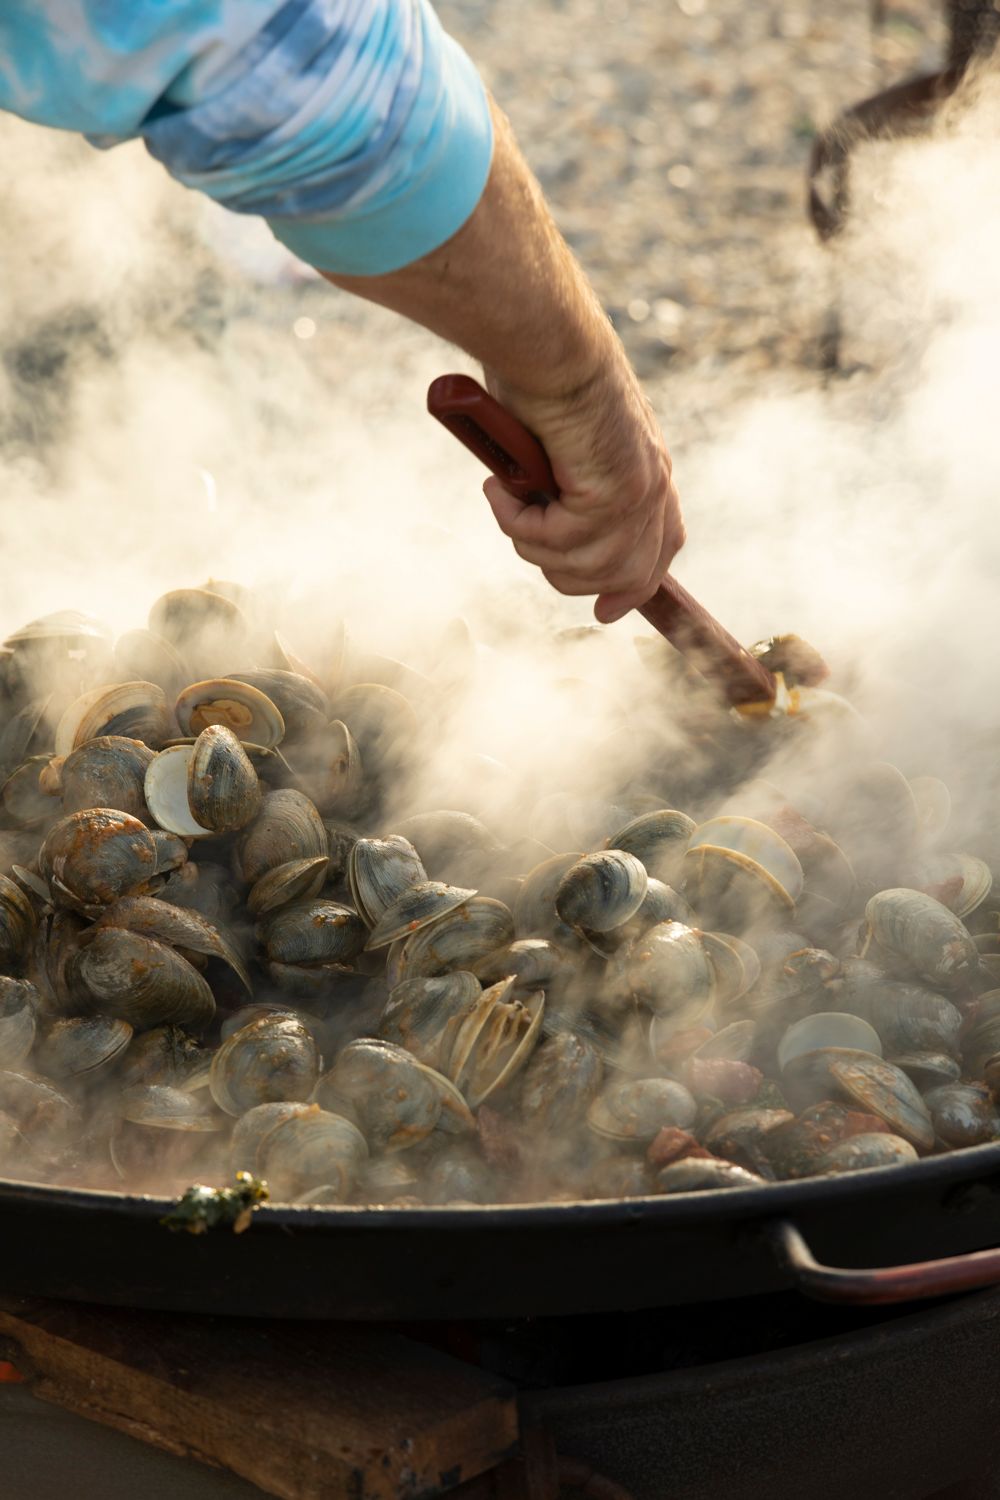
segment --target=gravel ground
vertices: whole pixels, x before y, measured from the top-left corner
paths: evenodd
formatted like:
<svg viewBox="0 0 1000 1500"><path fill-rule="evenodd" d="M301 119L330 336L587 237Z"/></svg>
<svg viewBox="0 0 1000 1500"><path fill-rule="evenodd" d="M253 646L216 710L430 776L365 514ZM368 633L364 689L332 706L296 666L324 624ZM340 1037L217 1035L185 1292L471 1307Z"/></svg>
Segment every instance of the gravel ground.
<svg viewBox="0 0 1000 1500"><path fill-rule="evenodd" d="M873 28L868 0L832 7L818 0L556 0L524 6L505 0L441 0L440 15L473 55L514 126L565 233L596 285L644 379L725 380L730 388L750 388L763 370L816 371L822 318L831 293L828 258L819 248L805 214L805 168L811 139L840 109L915 71L938 67L943 38L940 7L925 0L889 5L880 26Z"/></svg>

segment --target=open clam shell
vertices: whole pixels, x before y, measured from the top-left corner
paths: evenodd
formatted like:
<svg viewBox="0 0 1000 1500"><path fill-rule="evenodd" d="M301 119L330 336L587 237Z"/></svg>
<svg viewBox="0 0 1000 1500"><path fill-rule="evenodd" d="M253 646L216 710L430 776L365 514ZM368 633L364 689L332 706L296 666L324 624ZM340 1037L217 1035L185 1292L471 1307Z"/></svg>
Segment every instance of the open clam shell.
<svg viewBox="0 0 1000 1500"><path fill-rule="evenodd" d="M758 902L745 896L745 877L751 877L755 887L754 896L761 901L767 898L780 908L792 909L804 889L804 875L801 864L788 843L771 828L752 819L735 816L720 816L700 825L692 835L684 859L685 893L697 909L712 909L732 899L739 887L738 903L753 908Z"/></svg>
<svg viewBox="0 0 1000 1500"><path fill-rule="evenodd" d="M355 841L348 856L347 871L348 886L358 912L371 927L375 926L383 914L410 888L427 881L426 871L415 848L399 834L380 839L359 838Z"/></svg>
<svg viewBox="0 0 1000 1500"><path fill-rule="evenodd" d="M513 941L514 929L510 911L503 902L477 895L434 922L420 929L405 940L397 953L395 945L390 949L390 962L399 979L437 976L456 969L474 969L485 957Z"/></svg>
<svg viewBox="0 0 1000 1500"><path fill-rule="evenodd" d="M606 1139L643 1145L652 1140L666 1126L687 1129L694 1123L698 1107L689 1090L679 1083L663 1078L642 1079L615 1080L592 1102L587 1113L587 1123L594 1133Z"/></svg>
<svg viewBox="0 0 1000 1500"><path fill-rule="evenodd" d="M240 605L222 593L207 587L170 590L156 600L150 610L148 624L150 631L173 646L180 655L206 674L231 669L244 661L250 633L249 623Z"/></svg>
<svg viewBox="0 0 1000 1500"><path fill-rule="evenodd" d="M173 722L163 690L153 682L134 681L99 686L84 693L66 708L56 728L54 746L55 755L66 756L88 741L103 736L118 736L139 740L156 750L170 737Z"/></svg>
<svg viewBox="0 0 1000 1500"><path fill-rule="evenodd" d="M528 1060L539 1038L545 1003L544 992L538 990L522 998L515 996L516 982L511 978L489 988L474 999L455 1023L454 1040L445 1071L467 1099L471 1108L476 1109L489 1097L509 1084Z"/></svg>
<svg viewBox="0 0 1000 1500"><path fill-rule="evenodd" d="M695 821L682 812L671 809L663 809L643 814L632 819L608 839L606 847L632 853L642 862L650 877L658 879L669 886L680 882L682 870L683 857L696 826Z"/></svg>
<svg viewBox="0 0 1000 1500"><path fill-rule="evenodd" d="M239 740L269 749L277 747L285 737L285 722L276 705L258 688L231 678L213 678L193 683L182 690L175 703L175 715L182 734L196 736L211 725L226 726Z"/></svg>
<svg viewBox="0 0 1000 1500"><path fill-rule="evenodd" d="M202 1094L193 1094L167 1084L133 1084L121 1092L119 1108L121 1118L130 1123L158 1129L208 1133L220 1130L227 1123L226 1118Z"/></svg>
<svg viewBox="0 0 1000 1500"><path fill-rule="evenodd" d="M481 989L478 979L467 971L458 970L446 975L406 980L392 989L377 1027L377 1037L405 1048L421 1061L442 1072L452 1043L455 1018L465 1012L479 997Z"/></svg>
<svg viewBox="0 0 1000 1500"><path fill-rule="evenodd" d="M458 908L477 894L475 890L449 885L435 881L424 881L410 887L389 907L382 913L368 937L366 947L368 951L387 946L398 939L408 936Z"/></svg>
<svg viewBox="0 0 1000 1500"><path fill-rule="evenodd" d="M902 873L908 883L935 896L957 916L964 919L982 905L990 893L993 883L992 873L988 865L976 856L963 853L943 853L928 855L909 862Z"/></svg>
<svg viewBox="0 0 1000 1500"><path fill-rule="evenodd" d="M144 780L145 799L152 816L163 830L186 839L204 838L210 836L213 830L201 824L191 809L188 792L194 745L180 743L160 752L147 768Z"/></svg>
<svg viewBox="0 0 1000 1500"><path fill-rule="evenodd" d="M169 1022L195 1032L203 1031L215 1017L215 1001L209 985L193 965L167 945L123 928L106 928L95 932L93 938L81 950L75 966L76 975L92 998L95 1010L120 1018L141 1029Z"/></svg>
<svg viewBox="0 0 1000 1500"><path fill-rule="evenodd" d="M783 1072L798 1058L808 1053L831 1048L847 1048L882 1057L882 1043L876 1030L864 1020L850 1013L832 1012L815 1012L790 1025L778 1042L777 1055L778 1066Z"/></svg>
<svg viewBox="0 0 1000 1500"><path fill-rule="evenodd" d="M265 794L257 817L240 835L235 854L235 866L242 879L252 886L264 875L281 865L297 860L329 856L329 844L327 831L315 805L302 793L292 788L282 788Z"/></svg>
<svg viewBox="0 0 1000 1500"><path fill-rule="evenodd" d="M247 898L247 908L251 915L262 916L298 899L308 899L319 894L325 882L330 862L328 856L314 856L309 858L290 861L267 872L252 887Z"/></svg>

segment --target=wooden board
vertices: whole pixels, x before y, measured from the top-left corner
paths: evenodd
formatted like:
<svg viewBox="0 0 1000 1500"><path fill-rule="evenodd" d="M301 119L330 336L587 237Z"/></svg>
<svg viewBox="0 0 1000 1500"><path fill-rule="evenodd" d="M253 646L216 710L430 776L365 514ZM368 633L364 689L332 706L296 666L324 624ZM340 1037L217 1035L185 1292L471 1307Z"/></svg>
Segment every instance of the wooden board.
<svg viewBox="0 0 1000 1500"><path fill-rule="evenodd" d="M177 1454L230 1469L281 1500L409 1500L444 1493L500 1465L518 1446L518 1417L513 1389L504 1381L396 1333L360 1325L311 1325L187 1317L0 1297L0 1357L12 1359L36 1395Z"/></svg>

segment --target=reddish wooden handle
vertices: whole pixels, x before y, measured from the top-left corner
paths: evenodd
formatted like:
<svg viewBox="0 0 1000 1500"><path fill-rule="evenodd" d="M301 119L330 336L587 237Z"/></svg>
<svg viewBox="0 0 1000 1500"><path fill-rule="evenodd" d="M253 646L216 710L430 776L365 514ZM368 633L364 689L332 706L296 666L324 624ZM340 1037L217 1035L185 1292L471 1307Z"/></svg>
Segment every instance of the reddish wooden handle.
<svg viewBox="0 0 1000 1500"><path fill-rule="evenodd" d="M797 1289L818 1300L856 1304L884 1304L935 1297L997 1285L1000 1281L1000 1247L929 1261L911 1263L893 1267L856 1269L825 1266L816 1260L800 1232L788 1221L780 1221L769 1227L779 1257L793 1274Z"/></svg>
<svg viewBox="0 0 1000 1500"><path fill-rule="evenodd" d="M559 491L543 445L522 423L499 404L471 377L452 373L435 379L428 390L427 409L521 499L536 503L558 498ZM778 688L773 674L725 630L681 585L669 576L639 612L707 678L719 684L731 706L773 703Z"/></svg>

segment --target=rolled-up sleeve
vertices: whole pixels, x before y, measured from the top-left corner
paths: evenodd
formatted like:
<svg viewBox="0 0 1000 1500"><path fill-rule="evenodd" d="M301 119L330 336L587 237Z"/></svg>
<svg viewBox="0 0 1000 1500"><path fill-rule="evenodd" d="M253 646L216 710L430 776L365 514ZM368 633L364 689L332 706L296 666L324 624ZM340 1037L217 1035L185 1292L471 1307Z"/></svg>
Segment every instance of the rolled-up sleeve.
<svg viewBox="0 0 1000 1500"><path fill-rule="evenodd" d="M352 275L384 274L416 260L449 239L471 215L485 187L493 146L486 90L468 56L443 30L428 0L284 0L185 0L173 6L152 0L68 0L76 23L66 33L66 0L13 6L13 23L7 2L0 10L0 45L9 42L0 72L0 105L53 124L84 129L97 146L137 135L175 178L237 212L262 215L283 244L321 270ZM39 10L61 11L62 26L39 24ZM33 108L17 107L28 78ZM46 96L59 101L59 119L45 105ZM65 107L68 96L78 99L76 115ZM63 70L63 85L49 75Z"/></svg>

